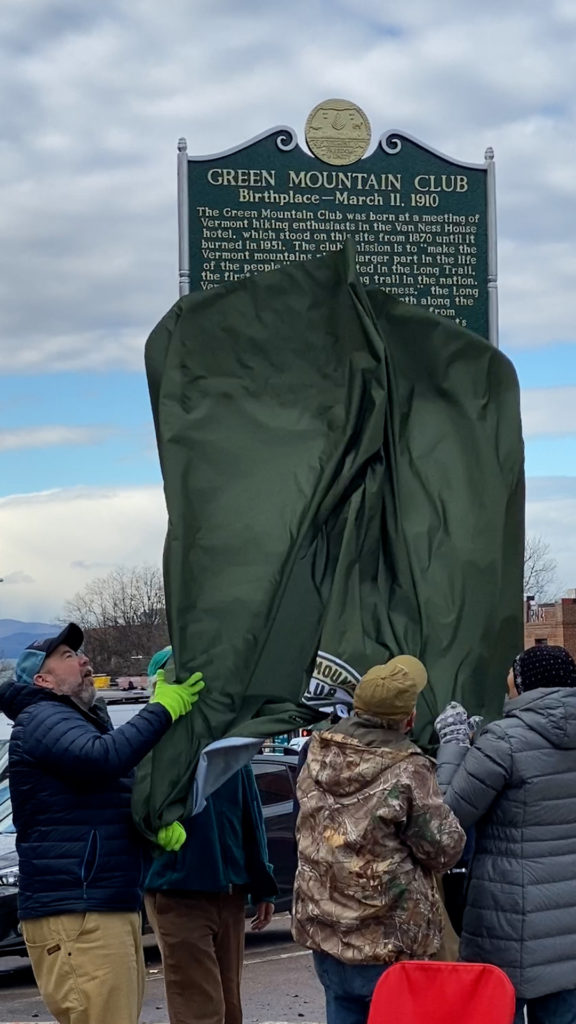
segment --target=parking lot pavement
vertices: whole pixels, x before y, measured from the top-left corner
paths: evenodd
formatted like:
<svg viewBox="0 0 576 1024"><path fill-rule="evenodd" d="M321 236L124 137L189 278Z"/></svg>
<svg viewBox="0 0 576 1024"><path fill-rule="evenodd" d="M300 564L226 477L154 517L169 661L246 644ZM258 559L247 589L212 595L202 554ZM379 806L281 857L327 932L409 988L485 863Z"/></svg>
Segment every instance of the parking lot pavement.
<svg viewBox="0 0 576 1024"><path fill-rule="evenodd" d="M290 938L289 915L277 915L268 929L261 933L247 932L243 977L243 1003L245 1024L322 1024L325 1020L323 991L315 976L310 952L295 945ZM0 959L0 1023L8 1024L53 1024L53 1018L46 1010L37 990L27 961L22 958ZM148 937L146 943L147 977L145 999L140 1024L168 1024L164 991L162 966L158 952Z"/></svg>

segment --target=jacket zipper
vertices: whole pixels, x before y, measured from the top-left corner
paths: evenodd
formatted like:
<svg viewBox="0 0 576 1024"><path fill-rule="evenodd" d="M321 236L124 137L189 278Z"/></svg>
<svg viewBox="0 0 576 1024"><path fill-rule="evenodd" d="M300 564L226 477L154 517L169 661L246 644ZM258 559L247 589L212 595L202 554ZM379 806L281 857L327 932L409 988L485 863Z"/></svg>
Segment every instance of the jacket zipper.
<svg viewBox="0 0 576 1024"><path fill-rule="evenodd" d="M87 889L88 883L92 878L96 869L97 864L99 857L99 835L96 830L92 830L88 842L82 866L81 876L82 874L83 898L87 899ZM95 855L92 869L88 877L85 877L85 871L91 851L95 844Z"/></svg>

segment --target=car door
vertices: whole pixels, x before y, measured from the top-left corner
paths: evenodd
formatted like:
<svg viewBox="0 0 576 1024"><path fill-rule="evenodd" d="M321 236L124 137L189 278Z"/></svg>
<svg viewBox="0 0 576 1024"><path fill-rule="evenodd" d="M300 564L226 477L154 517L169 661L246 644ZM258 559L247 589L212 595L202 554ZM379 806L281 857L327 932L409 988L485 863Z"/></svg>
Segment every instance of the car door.
<svg viewBox="0 0 576 1024"><path fill-rule="evenodd" d="M277 910L290 910L297 861L294 828L294 808L296 764L286 763L279 755L267 757L258 757L253 760L252 764L263 810L269 853L279 891L277 902Z"/></svg>

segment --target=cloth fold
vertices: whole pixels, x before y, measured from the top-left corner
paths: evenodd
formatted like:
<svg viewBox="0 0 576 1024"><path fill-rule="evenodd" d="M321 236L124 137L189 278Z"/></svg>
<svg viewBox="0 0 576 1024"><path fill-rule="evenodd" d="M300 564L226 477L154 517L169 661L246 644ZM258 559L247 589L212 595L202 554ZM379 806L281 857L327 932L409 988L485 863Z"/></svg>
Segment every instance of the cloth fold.
<svg viewBox="0 0 576 1024"><path fill-rule="evenodd" d="M437 712L455 696L472 712L492 717L500 711L502 683L522 636L523 464L518 385L511 363L484 340L439 317L360 284L351 242L342 251L182 298L152 332L146 347L146 363L169 519L164 561L168 620L178 680L202 670L207 686L192 713L177 722L139 770L132 803L137 823L148 835L191 808L194 768L203 747L225 736L263 737L294 730L318 720L318 712L301 703L319 649L332 655L359 674L401 652L421 658L431 680L419 701L417 740L426 744Z"/></svg>

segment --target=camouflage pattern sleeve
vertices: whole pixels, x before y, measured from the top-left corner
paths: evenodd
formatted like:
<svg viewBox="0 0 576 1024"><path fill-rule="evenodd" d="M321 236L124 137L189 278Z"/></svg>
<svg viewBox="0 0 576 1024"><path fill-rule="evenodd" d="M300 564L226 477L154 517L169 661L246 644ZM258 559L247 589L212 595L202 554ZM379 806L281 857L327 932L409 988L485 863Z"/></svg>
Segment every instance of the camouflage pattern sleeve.
<svg viewBox="0 0 576 1024"><path fill-rule="evenodd" d="M434 872L444 872L456 864L460 858L466 839L465 834L454 814L444 802L435 777L435 770L431 762L425 757L415 757L410 759L410 774L406 773L403 781L406 788L407 808L406 822L400 833L402 839L410 848L416 859L426 868Z"/></svg>

